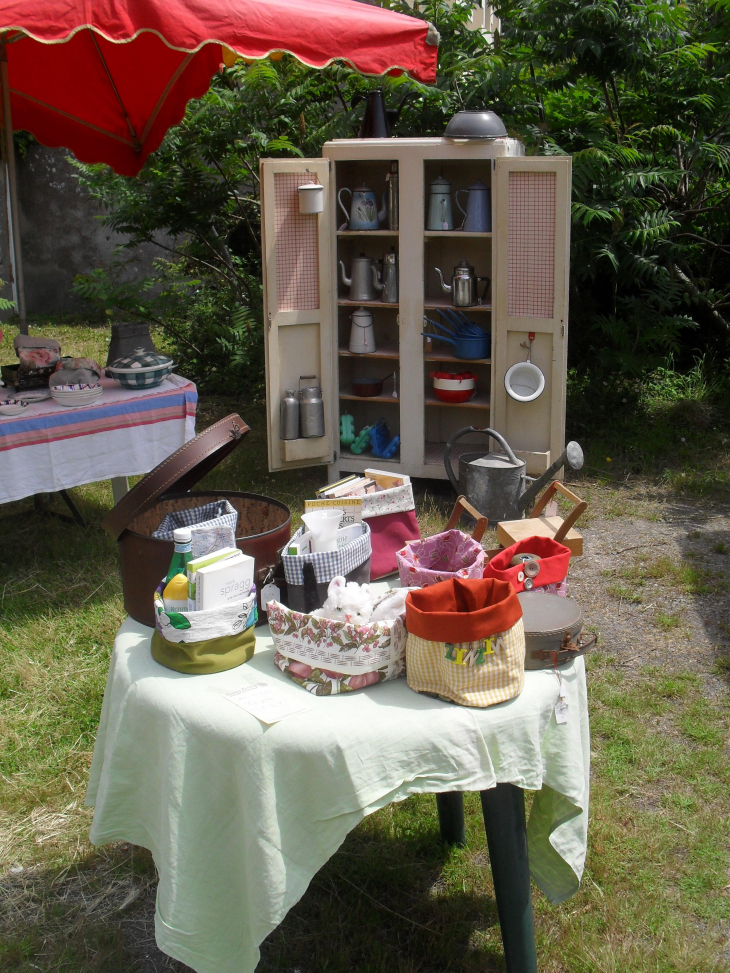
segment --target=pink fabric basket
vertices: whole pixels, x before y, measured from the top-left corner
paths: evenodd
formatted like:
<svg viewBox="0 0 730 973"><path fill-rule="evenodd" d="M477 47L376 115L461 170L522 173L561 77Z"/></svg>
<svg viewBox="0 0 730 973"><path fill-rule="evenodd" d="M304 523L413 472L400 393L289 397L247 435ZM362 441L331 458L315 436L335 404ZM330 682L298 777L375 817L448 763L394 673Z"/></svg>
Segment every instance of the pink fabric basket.
<svg viewBox="0 0 730 973"><path fill-rule="evenodd" d="M412 541L396 554L401 584L405 587L425 587L454 578L481 578L484 570L485 554L481 544L468 535L456 529L452 529L419 541Z"/></svg>

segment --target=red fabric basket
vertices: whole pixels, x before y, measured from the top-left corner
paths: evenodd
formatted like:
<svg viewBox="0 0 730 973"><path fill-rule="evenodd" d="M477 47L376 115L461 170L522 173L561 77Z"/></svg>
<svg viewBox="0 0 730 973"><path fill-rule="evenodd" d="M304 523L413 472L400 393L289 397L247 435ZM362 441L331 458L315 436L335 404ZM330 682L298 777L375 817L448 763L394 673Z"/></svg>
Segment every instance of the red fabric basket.
<svg viewBox="0 0 730 973"><path fill-rule="evenodd" d="M537 555L541 558L539 574L533 579L534 585L533 590L539 589L551 584L560 584L567 577L571 554L570 549L548 537L533 536L518 542L497 553L484 568L483 577L512 582L516 592L525 591L523 569L521 565L510 566L510 561L517 553L528 553ZM519 582L518 577L522 572L523 580Z"/></svg>

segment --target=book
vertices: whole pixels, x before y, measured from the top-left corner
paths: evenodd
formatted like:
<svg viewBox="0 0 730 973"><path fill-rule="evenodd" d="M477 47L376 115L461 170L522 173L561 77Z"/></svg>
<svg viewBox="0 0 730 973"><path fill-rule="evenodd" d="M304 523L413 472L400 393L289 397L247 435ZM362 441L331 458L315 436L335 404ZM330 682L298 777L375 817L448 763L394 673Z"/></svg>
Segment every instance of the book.
<svg viewBox="0 0 730 973"><path fill-rule="evenodd" d="M340 528L348 526L362 521L362 497L357 497L353 498L347 497L342 498L333 498L310 500L304 500L305 512L311 512L317 510L336 508L342 509L343 514L340 523Z"/></svg>
<svg viewBox="0 0 730 973"><path fill-rule="evenodd" d="M223 547L215 551L193 559L187 563L186 567L188 580L188 590L189 610L196 610L196 572L200 569L218 561L231 557L239 553L238 548L234 547Z"/></svg>
<svg viewBox="0 0 730 973"><path fill-rule="evenodd" d="M238 551L238 555L222 559L199 569L196 573L196 610L210 610L237 601L241 601L249 595L253 584L255 562L253 558Z"/></svg>
<svg viewBox="0 0 730 973"><path fill-rule="evenodd" d="M406 485L407 478L401 475L394 474L374 469L366 469L364 472L365 476L371 477L383 489L389 489Z"/></svg>
<svg viewBox="0 0 730 973"><path fill-rule="evenodd" d="M325 486L316 491L316 495L318 498L328 496L331 491L336 489L345 484L358 478L355 474L351 474L339 480Z"/></svg>

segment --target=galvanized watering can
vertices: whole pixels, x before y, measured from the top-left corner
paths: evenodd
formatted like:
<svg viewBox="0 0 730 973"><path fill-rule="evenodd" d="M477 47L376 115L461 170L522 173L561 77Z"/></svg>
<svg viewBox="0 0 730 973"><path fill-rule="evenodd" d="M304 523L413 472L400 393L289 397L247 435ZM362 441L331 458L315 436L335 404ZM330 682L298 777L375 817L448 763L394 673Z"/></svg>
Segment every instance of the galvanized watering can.
<svg viewBox="0 0 730 973"><path fill-rule="evenodd" d="M458 494L465 495L471 504L493 524L498 522L521 519L542 488L548 484L555 473L566 464L577 470L583 466L583 451L577 442L571 441L560 456L541 476L535 479L527 475L525 462L517 458L509 445L501 435L490 428L483 429L470 426L461 429L450 438L444 452L444 465L450 481ZM452 449L457 440L470 433L479 433L493 438L501 447L504 453L490 452L485 455L479 452L464 453L459 458L459 480L454 475L450 459Z"/></svg>

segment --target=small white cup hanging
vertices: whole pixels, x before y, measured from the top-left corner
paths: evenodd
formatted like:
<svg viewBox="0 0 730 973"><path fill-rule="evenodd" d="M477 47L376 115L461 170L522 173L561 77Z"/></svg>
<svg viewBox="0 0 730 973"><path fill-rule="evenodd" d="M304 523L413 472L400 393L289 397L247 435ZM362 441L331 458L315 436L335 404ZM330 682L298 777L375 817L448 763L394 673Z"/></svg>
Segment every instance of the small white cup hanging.
<svg viewBox="0 0 730 973"><path fill-rule="evenodd" d="M298 186L297 189L299 196L299 212L302 214L317 214L323 212L324 204L324 187L315 181Z"/></svg>
<svg viewBox="0 0 730 973"><path fill-rule="evenodd" d="M531 362L531 347L536 335L532 331L528 335L528 343L522 342L520 346L528 350L528 357L526 361L514 363L506 372L504 381L506 390L509 396L518 402L531 402L538 398L545 389L545 376L539 367Z"/></svg>

